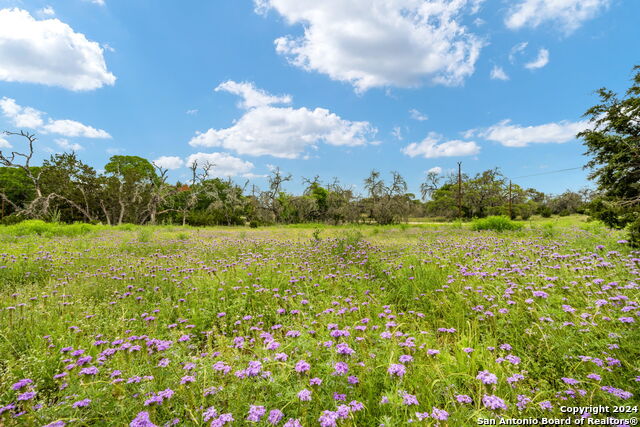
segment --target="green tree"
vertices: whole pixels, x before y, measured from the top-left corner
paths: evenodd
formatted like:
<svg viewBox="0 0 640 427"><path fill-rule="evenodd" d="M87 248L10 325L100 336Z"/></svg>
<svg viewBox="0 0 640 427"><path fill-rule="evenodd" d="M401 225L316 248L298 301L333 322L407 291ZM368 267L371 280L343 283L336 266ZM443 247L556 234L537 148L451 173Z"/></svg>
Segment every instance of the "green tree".
<svg viewBox="0 0 640 427"><path fill-rule="evenodd" d="M585 167L592 169L589 178L597 183L601 196L592 204L590 212L595 217L600 219L608 225L615 228L622 228L630 224L631 243L636 246L640 246L640 66L635 66L631 85L622 98L610 89L602 88L597 91L601 103L590 108L584 115L590 120L588 128L577 135L584 140L590 160Z"/></svg>
<svg viewBox="0 0 640 427"><path fill-rule="evenodd" d="M116 155L111 157L109 161L105 166L105 172L109 174L103 185L103 201L102 206L109 223L123 224L123 222L140 223L148 214L149 201L152 196L154 186L160 178L156 174L154 166L147 160L141 157Z"/></svg>
<svg viewBox="0 0 640 427"><path fill-rule="evenodd" d="M99 201L96 197L99 193L99 182L95 170L78 159L75 153L64 153L53 155L43 162L41 180L43 192L48 195L55 195L52 199L52 203L58 211L62 213L62 220L70 222L76 220L83 220L92 221L96 219L99 209Z"/></svg>

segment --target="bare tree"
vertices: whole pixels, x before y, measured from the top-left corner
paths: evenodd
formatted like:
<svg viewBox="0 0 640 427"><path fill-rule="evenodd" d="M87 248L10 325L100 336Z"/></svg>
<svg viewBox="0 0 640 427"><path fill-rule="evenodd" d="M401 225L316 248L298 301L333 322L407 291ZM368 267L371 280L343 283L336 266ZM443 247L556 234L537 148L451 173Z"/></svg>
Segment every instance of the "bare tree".
<svg viewBox="0 0 640 427"><path fill-rule="evenodd" d="M420 188L422 199L425 200L431 197L435 191L439 188L440 180L441 178L439 174L434 171L429 171L423 183L421 183Z"/></svg>

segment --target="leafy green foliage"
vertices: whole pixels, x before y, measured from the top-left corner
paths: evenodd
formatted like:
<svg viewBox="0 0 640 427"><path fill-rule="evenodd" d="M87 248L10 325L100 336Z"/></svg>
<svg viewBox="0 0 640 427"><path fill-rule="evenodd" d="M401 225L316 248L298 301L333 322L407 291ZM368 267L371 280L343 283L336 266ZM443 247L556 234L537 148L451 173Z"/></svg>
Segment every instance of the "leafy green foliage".
<svg viewBox="0 0 640 427"><path fill-rule="evenodd" d="M519 230L523 228L523 224L511 220L505 216L490 216L490 217L478 219L474 220L471 225L472 230L476 231L487 230L492 230L500 232L504 231L508 231Z"/></svg>
<svg viewBox="0 0 640 427"><path fill-rule="evenodd" d="M622 98L609 89L602 88L597 91L601 102L590 108L584 115L590 119L590 127L577 135L583 139L587 149L586 154L592 157L587 165L592 171L589 177L597 182L602 197L592 206L591 214L611 227L620 228L640 220L640 66L635 66L631 85Z"/></svg>

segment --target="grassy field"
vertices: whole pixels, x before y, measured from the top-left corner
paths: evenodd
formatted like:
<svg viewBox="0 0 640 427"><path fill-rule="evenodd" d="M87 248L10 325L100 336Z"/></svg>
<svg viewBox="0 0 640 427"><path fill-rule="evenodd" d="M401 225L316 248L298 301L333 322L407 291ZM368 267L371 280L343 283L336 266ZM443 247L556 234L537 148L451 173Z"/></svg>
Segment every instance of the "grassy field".
<svg viewBox="0 0 640 427"><path fill-rule="evenodd" d="M111 425L151 426L156 425L404 426L408 423L459 426L476 425L478 418L581 418L567 413L562 407L610 406L610 413L589 412L588 417L636 417L640 382L639 280L640 252L633 252L618 233L578 217L530 220L522 230L502 233L470 231L468 224L335 227L316 224L302 226L250 228L115 227L26 223L0 228L0 425L54 426ZM613 407L627 405L631 412L613 414Z"/></svg>

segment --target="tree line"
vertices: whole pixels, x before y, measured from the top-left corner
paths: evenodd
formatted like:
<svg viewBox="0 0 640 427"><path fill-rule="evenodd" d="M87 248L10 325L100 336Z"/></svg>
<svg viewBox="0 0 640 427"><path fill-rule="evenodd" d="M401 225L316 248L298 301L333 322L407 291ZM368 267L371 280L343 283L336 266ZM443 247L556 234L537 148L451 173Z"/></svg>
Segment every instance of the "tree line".
<svg viewBox="0 0 640 427"><path fill-rule="evenodd" d="M275 167L268 176L265 189L247 183L240 185L231 180L214 177L216 164L194 162L189 165L191 178L187 182L167 183L167 170L142 157L117 155L111 157L101 173L81 161L74 152L53 154L39 166L32 165L36 136L25 131L4 133L26 143L26 150L0 153L0 218L5 224L31 218L68 222L89 222L116 225L125 223L144 224L168 223L198 226L215 225L262 225L280 223L324 222L333 224L360 223L394 224L407 221L412 217L432 217L448 220L456 218L477 218L492 215L509 215L513 218L527 219L536 213L544 216L582 213L593 196L592 191L568 192L555 196L511 183L497 168L472 175L451 173L446 177L430 171L421 185L419 197L409 192L407 182L399 172L392 172L387 179L374 169L363 181L364 194L359 194L336 179L324 184L318 176L302 179L304 192L295 196L283 187L294 178Z"/></svg>

